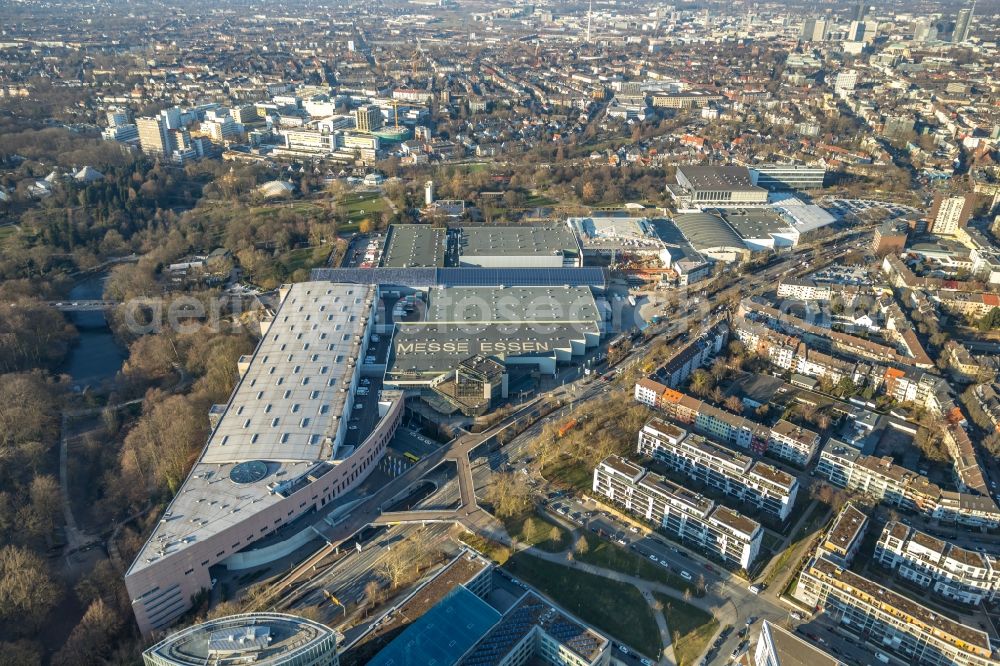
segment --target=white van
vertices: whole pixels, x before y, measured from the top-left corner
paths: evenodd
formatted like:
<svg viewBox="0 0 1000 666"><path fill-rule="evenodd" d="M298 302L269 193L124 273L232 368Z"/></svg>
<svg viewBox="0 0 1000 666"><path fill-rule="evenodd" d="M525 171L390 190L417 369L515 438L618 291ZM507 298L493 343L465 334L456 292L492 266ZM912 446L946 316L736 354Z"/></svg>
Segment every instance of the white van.
<svg viewBox="0 0 1000 666"><path fill-rule="evenodd" d="M748 587L749 591L754 594L759 594L761 591L761 587L758 585L752 585Z"/></svg>

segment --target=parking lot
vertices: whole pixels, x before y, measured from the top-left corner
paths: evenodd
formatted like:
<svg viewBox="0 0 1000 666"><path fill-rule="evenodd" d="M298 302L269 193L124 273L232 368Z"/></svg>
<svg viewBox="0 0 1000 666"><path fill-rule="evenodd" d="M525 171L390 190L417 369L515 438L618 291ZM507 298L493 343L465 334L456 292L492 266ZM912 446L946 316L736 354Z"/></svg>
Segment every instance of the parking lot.
<svg viewBox="0 0 1000 666"><path fill-rule="evenodd" d="M385 234L357 234L352 238L342 261L342 268L369 268L378 266L384 248Z"/></svg>
<svg viewBox="0 0 1000 666"><path fill-rule="evenodd" d="M890 218L895 218L918 214L917 210L908 206L891 202L863 199L826 199L821 201L822 205L840 218L851 216L863 217L878 209L886 210Z"/></svg>
<svg viewBox="0 0 1000 666"><path fill-rule="evenodd" d="M378 410L378 396L382 380L363 376L359 384L359 391L355 396L353 412L348 416L348 429L345 441L347 445L357 446L372 432L379 419ZM366 394L362 395L361 389L367 390Z"/></svg>
<svg viewBox="0 0 1000 666"><path fill-rule="evenodd" d="M783 624L801 621L791 615L796 611L784 606L777 605L750 589L750 583L729 573L720 565L690 551L683 545L671 542L661 535L647 531L617 516L596 501L562 495L548 499L546 509L565 521L579 526L649 559L692 584L703 584L708 594L732 606L736 619L734 626L729 628L724 627L699 664L725 664L751 651L750 636L762 619Z"/></svg>

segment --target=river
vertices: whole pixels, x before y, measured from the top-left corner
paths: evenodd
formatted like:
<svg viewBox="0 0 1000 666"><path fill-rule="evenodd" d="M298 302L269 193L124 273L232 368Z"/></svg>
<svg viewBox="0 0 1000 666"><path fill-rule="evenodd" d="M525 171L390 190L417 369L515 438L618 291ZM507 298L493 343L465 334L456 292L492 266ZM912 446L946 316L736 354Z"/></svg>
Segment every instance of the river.
<svg viewBox="0 0 1000 666"><path fill-rule="evenodd" d="M79 333L78 341L71 349L61 371L71 376L77 386L97 385L113 378L121 368L128 352L116 342L103 312L74 312L68 314L69 319L76 327ZM68 300L94 300L103 298L103 287L107 274L99 274L88 277L76 284L69 294Z"/></svg>

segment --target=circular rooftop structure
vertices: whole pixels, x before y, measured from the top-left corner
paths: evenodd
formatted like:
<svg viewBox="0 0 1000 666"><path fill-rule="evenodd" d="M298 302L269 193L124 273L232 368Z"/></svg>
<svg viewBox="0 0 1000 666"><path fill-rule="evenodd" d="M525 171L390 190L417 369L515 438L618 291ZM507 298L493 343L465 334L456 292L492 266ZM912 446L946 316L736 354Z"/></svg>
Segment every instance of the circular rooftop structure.
<svg viewBox="0 0 1000 666"><path fill-rule="evenodd" d="M408 140L410 137L410 130L402 126L397 127L386 127L375 131L374 134L379 137L380 140L392 143L399 143Z"/></svg>
<svg viewBox="0 0 1000 666"><path fill-rule="evenodd" d="M186 628L168 637L144 653L144 662L149 666L188 666L252 664L256 666L324 666L336 662L336 637L334 632L326 626L294 615L274 613L251 613L220 618Z"/></svg>
<svg viewBox="0 0 1000 666"><path fill-rule="evenodd" d="M268 474L268 466L262 461L254 460L237 463L230 471L230 480L239 485L255 483L265 478Z"/></svg>

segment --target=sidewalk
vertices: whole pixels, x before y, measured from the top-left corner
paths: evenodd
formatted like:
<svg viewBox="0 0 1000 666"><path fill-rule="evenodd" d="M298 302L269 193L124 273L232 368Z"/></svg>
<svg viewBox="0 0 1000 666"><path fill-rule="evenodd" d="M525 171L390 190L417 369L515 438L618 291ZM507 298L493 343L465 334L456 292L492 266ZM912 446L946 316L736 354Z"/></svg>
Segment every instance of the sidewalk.
<svg viewBox="0 0 1000 666"><path fill-rule="evenodd" d="M714 616L720 622L719 626L734 625L738 622L734 607L729 603L717 604L707 597L685 599L683 593L671 587L594 565L570 559L567 552L559 553L551 553L529 546L518 546L517 550L550 562L633 586L638 589L649 604L659 629L663 646L663 654L659 663L672 665L676 664L670 631L663 613L655 607L656 601L652 594L654 592L692 605ZM504 544L510 546L509 540Z"/></svg>

